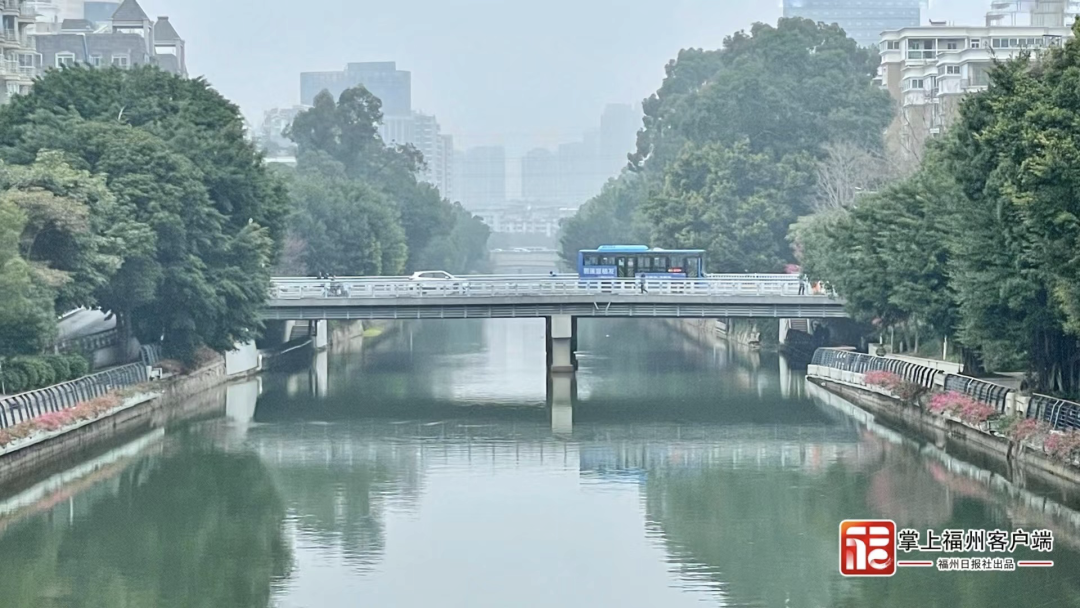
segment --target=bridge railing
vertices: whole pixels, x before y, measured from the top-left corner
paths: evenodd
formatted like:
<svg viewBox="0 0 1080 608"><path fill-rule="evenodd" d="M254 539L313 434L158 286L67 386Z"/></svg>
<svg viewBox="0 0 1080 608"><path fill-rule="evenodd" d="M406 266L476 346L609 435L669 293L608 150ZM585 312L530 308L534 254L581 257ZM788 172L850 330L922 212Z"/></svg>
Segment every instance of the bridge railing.
<svg viewBox="0 0 1080 608"><path fill-rule="evenodd" d="M301 278L296 279L280 278L273 280L269 296L276 300L322 298L468 297L589 295L634 295L646 292L657 295L710 296L808 296L826 298L824 294L801 293L799 281L755 278L748 279L740 275L731 275L738 278L666 279L589 279L572 276L518 276L509 277L475 276L450 280L413 280L398 278L341 278L333 281Z"/></svg>

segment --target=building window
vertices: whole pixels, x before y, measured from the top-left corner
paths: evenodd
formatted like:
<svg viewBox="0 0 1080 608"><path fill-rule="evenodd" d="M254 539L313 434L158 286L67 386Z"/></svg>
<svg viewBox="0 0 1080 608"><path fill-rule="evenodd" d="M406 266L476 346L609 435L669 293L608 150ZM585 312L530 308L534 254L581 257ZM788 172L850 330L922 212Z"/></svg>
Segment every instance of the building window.
<svg viewBox="0 0 1080 608"><path fill-rule="evenodd" d="M981 46L981 40L979 39L971 39L970 44L970 48L975 49L979 49Z"/></svg>
<svg viewBox="0 0 1080 608"><path fill-rule="evenodd" d="M946 66L946 74L951 75L957 75L961 74L961 66L954 65Z"/></svg>
<svg viewBox="0 0 1080 608"><path fill-rule="evenodd" d="M55 57L55 67L59 68L75 66L75 55L72 53L57 53Z"/></svg>
<svg viewBox="0 0 1080 608"><path fill-rule="evenodd" d="M91 54L89 60L89 65L96 67L100 67L102 63L102 56L99 54Z"/></svg>
<svg viewBox="0 0 1080 608"><path fill-rule="evenodd" d="M923 79L908 79L908 89L924 89L924 83Z"/></svg>
<svg viewBox="0 0 1080 608"><path fill-rule="evenodd" d="M128 55L122 55L118 54L112 56L111 61L111 66L118 67L124 69L128 68L130 64L130 59Z"/></svg>
<svg viewBox="0 0 1080 608"><path fill-rule="evenodd" d="M886 50L900 50L900 41L886 41Z"/></svg>

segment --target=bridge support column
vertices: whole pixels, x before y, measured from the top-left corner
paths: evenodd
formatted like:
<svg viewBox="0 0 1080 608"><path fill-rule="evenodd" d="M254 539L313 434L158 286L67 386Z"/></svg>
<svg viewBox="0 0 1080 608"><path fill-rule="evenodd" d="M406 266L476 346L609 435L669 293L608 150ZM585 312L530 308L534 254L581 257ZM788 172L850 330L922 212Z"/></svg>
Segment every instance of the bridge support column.
<svg viewBox="0 0 1080 608"><path fill-rule="evenodd" d="M546 340L547 362L550 373L554 374L567 373L573 373L575 369L575 362L574 349L576 345L575 319L569 315L554 315L546 318Z"/></svg>
<svg viewBox="0 0 1080 608"><path fill-rule="evenodd" d="M327 348L329 342L328 337L327 321L323 320L314 321L314 326L311 336L312 334L313 345L316 350L323 350Z"/></svg>
<svg viewBox="0 0 1080 608"><path fill-rule="evenodd" d="M550 405L551 427L552 433L558 435L572 435L573 423L573 399L576 382L572 375L559 374L550 376L548 380L548 397Z"/></svg>

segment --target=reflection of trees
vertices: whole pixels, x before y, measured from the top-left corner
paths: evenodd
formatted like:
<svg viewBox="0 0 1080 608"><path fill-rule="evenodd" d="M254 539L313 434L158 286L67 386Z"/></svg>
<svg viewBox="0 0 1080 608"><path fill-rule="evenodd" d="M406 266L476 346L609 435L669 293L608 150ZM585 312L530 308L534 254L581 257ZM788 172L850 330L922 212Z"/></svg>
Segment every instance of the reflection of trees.
<svg viewBox="0 0 1080 608"><path fill-rule="evenodd" d="M829 580L837 571L837 513L860 512L862 484L853 484L839 469L830 470L824 477L812 478L793 471L777 470L743 471L711 468L674 476L650 474L646 487L647 518L660 528L672 553L687 561L705 566L693 569L695 576L707 576L738 605L785 606L788 599L796 605L833 606Z"/></svg>
<svg viewBox="0 0 1080 608"><path fill-rule="evenodd" d="M386 441L385 436L348 428L291 426L280 428L270 427L255 430L252 437L261 444L260 452L301 534L318 546L337 548L345 560L363 570L381 559L385 545L383 510L389 502L400 502L414 506L420 496L422 471L416 457L416 446Z"/></svg>
<svg viewBox="0 0 1080 608"><path fill-rule="evenodd" d="M163 460L141 480L139 470L126 471L119 480L117 492L96 502L84 518L69 526L38 517L10 529L0 543L0 585L4 607L36 606L206 606L267 607L273 581L285 577L292 557L282 535L283 506L265 469L256 457L186 451Z"/></svg>
<svg viewBox="0 0 1080 608"><path fill-rule="evenodd" d="M734 604L776 606L803 605L845 608L926 606L946 608L969 607L1012 607L1026 605L1080 605L1080 579L1070 576L1080 564L1080 555L1056 538L1055 550L1050 556L1019 551L1013 556L1020 559L1054 559L1053 569L1023 569L1010 573L957 574L906 568L890 579L844 579L837 573L839 520L850 518L893 518L899 526L912 526L922 530L964 529L1045 527L1046 516L1027 522L1005 520L992 496L957 490L966 485L944 484L917 454L864 435L864 448L876 462L836 460L820 477L793 470L767 469L739 470L721 466L675 470L650 467L645 487L647 516L665 540L684 577L709 580L715 588L721 588ZM931 554L910 554L914 560Z"/></svg>

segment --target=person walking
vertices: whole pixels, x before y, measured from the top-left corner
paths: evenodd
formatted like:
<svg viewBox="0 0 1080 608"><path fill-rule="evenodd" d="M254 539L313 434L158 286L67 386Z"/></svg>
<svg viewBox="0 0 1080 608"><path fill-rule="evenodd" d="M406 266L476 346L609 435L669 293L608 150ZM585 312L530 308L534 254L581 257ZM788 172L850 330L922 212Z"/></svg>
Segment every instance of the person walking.
<svg viewBox="0 0 1080 608"><path fill-rule="evenodd" d="M647 294L649 293L646 287L646 283L645 274L641 273L639 276L639 286L641 294Z"/></svg>
<svg viewBox="0 0 1080 608"><path fill-rule="evenodd" d="M800 274L799 279L799 284L798 295L803 296L805 293L805 288L807 279L804 274Z"/></svg>

